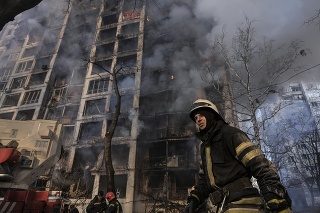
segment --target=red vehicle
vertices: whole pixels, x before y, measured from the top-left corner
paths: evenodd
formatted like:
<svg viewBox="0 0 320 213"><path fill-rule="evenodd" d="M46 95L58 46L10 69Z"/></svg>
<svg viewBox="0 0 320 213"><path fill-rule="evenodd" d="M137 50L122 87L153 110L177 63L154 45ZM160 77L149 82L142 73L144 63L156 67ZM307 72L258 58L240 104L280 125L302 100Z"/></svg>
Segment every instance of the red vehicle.
<svg viewBox="0 0 320 213"><path fill-rule="evenodd" d="M49 191L39 191L31 190L30 187L39 177L45 175L55 164L60 158L61 152L61 145L59 141L61 126L54 121L42 120L24 121L0 120L0 194L0 213L54 213L67 212L68 208L68 201L57 194L53 194Z"/></svg>

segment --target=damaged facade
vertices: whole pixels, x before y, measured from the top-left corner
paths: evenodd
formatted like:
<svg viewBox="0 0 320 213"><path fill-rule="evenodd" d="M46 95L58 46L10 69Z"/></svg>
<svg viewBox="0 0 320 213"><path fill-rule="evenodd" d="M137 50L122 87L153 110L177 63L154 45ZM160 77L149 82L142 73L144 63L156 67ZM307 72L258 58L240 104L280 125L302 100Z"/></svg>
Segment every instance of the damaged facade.
<svg viewBox="0 0 320 213"><path fill-rule="evenodd" d="M198 170L198 144L193 135L195 128L188 115L191 104L195 99L210 97L221 109L223 99L209 86L200 86L196 84L190 70L201 66L200 56L194 50L201 47L194 33L190 32L188 36L183 36L171 18L174 8L182 8L187 11L191 11L193 1L181 1L156 5L152 2L130 0L114 1L88 1L72 0L63 2L43 2L35 8L18 16L15 21L7 25L0 33L0 87L1 91L0 108L0 118L12 120L32 120L39 119L56 120L63 125L61 139L65 150L62 158L52 171L52 178L50 182L39 181L38 188L42 190L61 190L70 198L84 201L75 203L79 209L85 208L88 201L101 190L106 188L103 146L102 139L109 127L115 110L116 99L113 89L113 81L108 71L122 69L122 75L118 75L118 84L122 98L121 113L112 143L112 157L115 170L115 184L118 196L125 212L141 212L145 211L164 212L181 210L186 201L188 191L195 183ZM178 55L184 52L192 53L189 59ZM188 61L193 65L181 63L182 59ZM45 11L47 16L38 15Z"/></svg>

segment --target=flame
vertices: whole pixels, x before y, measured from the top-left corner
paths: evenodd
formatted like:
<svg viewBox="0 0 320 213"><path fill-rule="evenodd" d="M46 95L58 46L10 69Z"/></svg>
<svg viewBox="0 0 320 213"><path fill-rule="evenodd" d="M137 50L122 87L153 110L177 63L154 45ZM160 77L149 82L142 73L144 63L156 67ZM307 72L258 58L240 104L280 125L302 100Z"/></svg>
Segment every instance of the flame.
<svg viewBox="0 0 320 213"><path fill-rule="evenodd" d="M172 73L171 78L171 80L174 80L174 75Z"/></svg>

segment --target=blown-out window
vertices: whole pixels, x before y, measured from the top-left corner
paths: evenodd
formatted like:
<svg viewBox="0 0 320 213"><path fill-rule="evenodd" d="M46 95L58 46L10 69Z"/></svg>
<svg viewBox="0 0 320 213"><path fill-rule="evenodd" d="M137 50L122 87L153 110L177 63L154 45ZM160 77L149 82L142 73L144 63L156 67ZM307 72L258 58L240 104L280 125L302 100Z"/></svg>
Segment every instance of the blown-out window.
<svg viewBox="0 0 320 213"><path fill-rule="evenodd" d="M26 92L22 102L21 104L23 105L28 104L37 103L38 101L40 96L41 90L38 90L34 91Z"/></svg>
<svg viewBox="0 0 320 213"><path fill-rule="evenodd" d="M20 94L6 95L4 100L3 103L2 108L6 107L17 106L18 104L19 99L21 94L19 93Z"/></svg>
<svg viewBox="0 0 320 213"><path fill-rule="evenodd" d="M98 79L90 81L88 91L87 95L88 94L92 94L104 92L108 91L109 79L110 78L104 78L102 79Z"/></svg>
<svg viewBox="0 0 320 213"><path fill-rule="evenodd" d="M92 100L86 101L84 113L83 115L91 115L104 114L105 112L106 103L106 99L95 99L97 100Z"/></svg>
<svg viewBox="0 0 320 213"><path fill-rule="evenodd" d="M26 76L22 76L24 77L18 77L13 79L11 84L10 89L16 89L21 88L25 86L26 78Z"/></svg>
<svg viewBox="0 0 320 213"><path fill-rule="evenodd" d="M32 66L33 62L33 60L29 60L29 61L19 63L15 72L15 73L19 73L24 72L31 71Z"/></svg>

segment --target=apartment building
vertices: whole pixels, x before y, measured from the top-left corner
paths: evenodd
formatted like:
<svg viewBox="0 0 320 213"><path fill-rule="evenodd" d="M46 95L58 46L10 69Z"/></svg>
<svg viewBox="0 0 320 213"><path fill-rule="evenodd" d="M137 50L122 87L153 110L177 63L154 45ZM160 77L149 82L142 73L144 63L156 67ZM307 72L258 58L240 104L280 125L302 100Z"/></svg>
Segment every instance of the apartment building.
<svg viewBox="0 0 320 213"><path fill-rule="evenodd" d="M318 83L295 82L297 83L291 83L280 92L273 93L273 102L260 108L258 112L259 121L263 124L261 131L262 138L265 143L263 148L270 159L276 164L279 169L282 181L285 185L293 201L293 210L296 212L302 212L312 206L312 201L314 198L315 204L319 201L319 190L316 184L312 184L312 180L316 175L317 169L310 169L320 163L316 160L317 150L316 148L319 143L319 114L318 116L319 109L318 105L319 97ZM282 109L273 115L275 106L281 106Z"/></svg>
<svg viewBox="0 0 320 213"><path fill-rule="evenodd" d="M130 0L108 1L93 0L89 1L71 0L69 1L44 1L36 7L16 17L15 21L7 24L0 34L0 118L11 120L33 120L37 119L56 120L63 125L61 139L64 146L64 154L52 172L52 178L50 182L39 180L36 184L39 189L62 190L67 196L75 201L78 208L83 209L88 201L101 190L106 190L106 182L103 145L102 140L108 129L115 112L116 98L114 91L114 80L111 73L118 70L117 80L121 96L121 113L112 142L112 158L115 171L115 183L117 194L125 212L135 212L150 211L158 212L177 211L183 207L189 190L196 180L198 168L198 141L193 137L194 126L188 115L192 101L197 98L216 97L211 99L222 109L223 102L210 86L201 83L195 70L201 63L201 54L196 52L201 40L197 36L199 32L183 31L186 27L174 22L175 10L192 11L192 1L178 1L163 3Z"/></svg>

